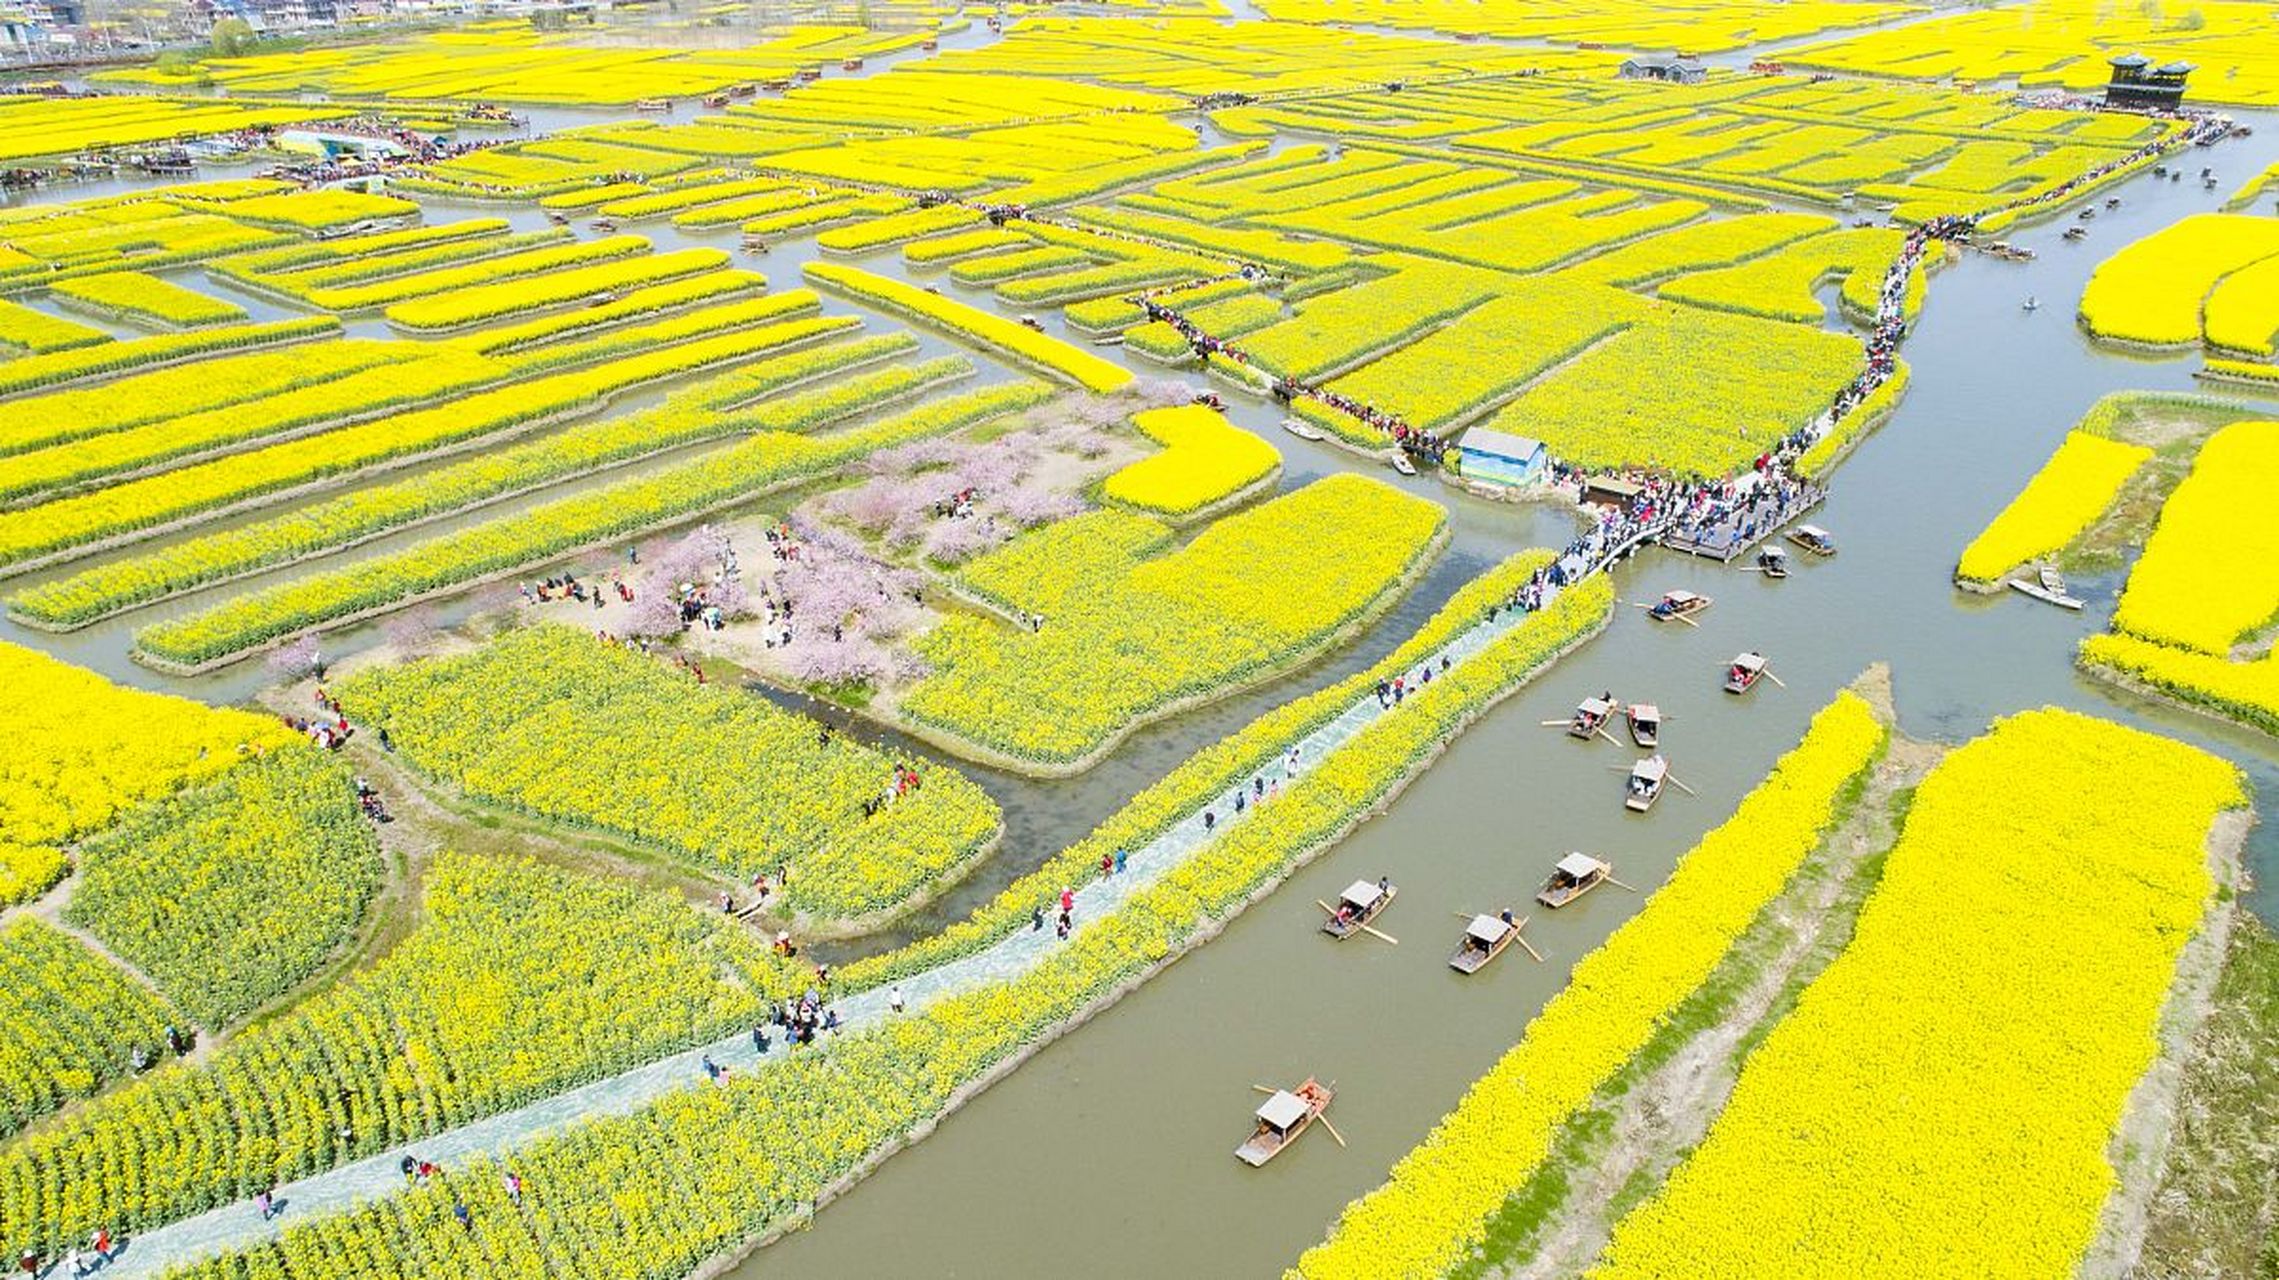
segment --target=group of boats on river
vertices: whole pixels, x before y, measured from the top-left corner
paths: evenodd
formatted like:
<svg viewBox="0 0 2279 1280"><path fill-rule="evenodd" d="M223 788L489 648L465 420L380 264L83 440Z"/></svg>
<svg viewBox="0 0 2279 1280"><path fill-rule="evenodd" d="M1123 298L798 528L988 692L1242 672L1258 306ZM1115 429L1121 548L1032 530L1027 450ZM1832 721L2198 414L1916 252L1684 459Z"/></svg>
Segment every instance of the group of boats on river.
<svg viewBox="0 0 2279 1280"><path fill-rule="evenodd" d="M1631 812L1649 812L1667 785L1693 792L1673 776L1668 759L1659 750L1666 716L1654 702L1623 703L1609 691L1581 699L1571 717L1543 722L1585 742L1601 737L1620 745L1611 728L1619 719L1635 746L1654 753L1627 766L1624 805ZM1291 1089L1252 1086L1269 1097L1256 1111L1253 1131L1235 1152L1247 1164L1259 1167L1287 1148L1317 1120L1329 1127L1324 1113L1335 1095L1334 1086L1310 1077ZM1447 965L1461 975L1475 975L1516 944L1540 963L1545 958L1523 934L1530 919L1506 908L1495 913L1455 912L1465 923ZM1324 915L1321 932L1340 942L1365 933L1395 946L1399 941L1375 926L1399 894L1388 877L1353 882L1333 903L1316 900ZM1536 903L1550 911L1569 906L1605 883L1631 889L1615 878L1610 860L1572 850L1558 859L1535 896ZM1728 694L1745 695L1766 679L1781 686L1764 653L1749 649L1725 664L1723 687ZM1715 603L1707 594L1675 589L1645 608L1653 621L1699 625L1693 618ZM1834 536L1817 526L1800 525L1788 532L1787 539L1815 557L1835 554ZM1759 551L1756 567L1773 578L1788 576L1787 551L1775 544Z"/></svg>

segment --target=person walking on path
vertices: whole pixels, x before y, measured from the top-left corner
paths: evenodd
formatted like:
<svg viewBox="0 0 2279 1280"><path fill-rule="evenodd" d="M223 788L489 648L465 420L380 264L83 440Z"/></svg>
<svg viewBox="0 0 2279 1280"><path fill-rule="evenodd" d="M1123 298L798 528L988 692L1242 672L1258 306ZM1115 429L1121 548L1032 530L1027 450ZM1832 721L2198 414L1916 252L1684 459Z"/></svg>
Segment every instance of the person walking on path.
<svg viewBox="0 0 2279 1280"><path fill-rule="evenodd" d="M1064 886L1060 896L1060 906L1063 916L1073 912L1074 902L1072 889Z"/></svg>
<svg viewBox="0 0 2279 1280"><path fill-rule="evenodd" d="M454 1202L453 1214L463 1229L471 1233L473 1228L470 1210L463 1202Z"/></svg>
<svg viewBox="0 0 2279 1280"><path fill-rule="evenodd" d="M902 991L898 984L890 987L889 1000L891 1010L896 1013L902 1013L905 1008L905 999Z"/></svg>
<svg viewBox="0 0 2279 1280"><path fill-rule="evenodd" d="M1121 874L1126 870L1128 855L1128 850L1119 847L1114 854L1114 869L1117 874Z"/></svg>
<svg viewBox="0 0 2279 1280"><path fill-rule="evenodd" d="M522 1181L517 1173L510 1170L502 1173L502 1186L510 1202L519 1209L522 1203Z"/></svg>
<svg viewBox="0 0 2279 1280"><path fill-rule="evenodd" d="M274 1215L274 1200L271 1191L264 1189L254 1197L254 1203L259 1212L262 1222L269 1222Z"/></svg>

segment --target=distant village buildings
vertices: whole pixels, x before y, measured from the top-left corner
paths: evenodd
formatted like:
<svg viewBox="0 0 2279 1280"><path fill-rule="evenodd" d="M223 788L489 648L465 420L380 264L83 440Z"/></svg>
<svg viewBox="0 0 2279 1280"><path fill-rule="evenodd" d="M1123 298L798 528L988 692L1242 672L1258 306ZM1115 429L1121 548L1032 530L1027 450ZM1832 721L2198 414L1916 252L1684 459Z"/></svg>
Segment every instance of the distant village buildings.
<svg viewBox="0 0 2279 1280"><path fill-rule="evenodd" d="M1623 79L1654 80L1685 84L1701 83L1707 76L1708 66L1698 59L1677 55L1640 55L1626 59L1619 65L1618 74Z"/></svg>

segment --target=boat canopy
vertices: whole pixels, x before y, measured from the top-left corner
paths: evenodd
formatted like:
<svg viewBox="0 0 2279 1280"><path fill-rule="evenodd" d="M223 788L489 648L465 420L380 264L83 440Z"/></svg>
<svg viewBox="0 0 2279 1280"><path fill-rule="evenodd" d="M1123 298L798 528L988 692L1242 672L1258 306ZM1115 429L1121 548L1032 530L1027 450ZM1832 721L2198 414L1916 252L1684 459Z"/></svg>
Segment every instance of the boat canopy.
<svg viewBox="0 0 2279 1280"><path fill-rule="evenodd" d="M1583 700L1578 707L1579 713L1595 717L1601 717L1610 713L1612 708L1608 702L1596 697L1591 697Z"/></svg>
<svg viewBox="0 0 2279 1280"><path fill-rule="evenodd" d="M1785 560L1788 554L1784 548L1775 544L1767 544L1760 552L1760 558L1775 560Z"/></svg>
<svg viewBox="0 0 2279 1280"><path fill-rule="evenodd" d="M1668 592L1664 597L1665 603L1676 604L1686 604L1701 598L1698 594L1691 591L1682 589Z"/></svg>
<svg viewBox="0 0 2279 1280"><path fill-rule="evenodd" d="M1748 671L1754 671L1762 669L1765 664L1765 659L1761 654L1750 652L1738 655L1733 661L1733 666Z"/></svg>
<svg viewBox="0 0 2279 1280"><path fill-rule="evenodd" d="M1660 718L1658 707L1652 704L1633 704L1630 710L1630 715L1634 721L1642 723L1658 723Z"/></svg>
<svg viewBox="0 0 2279 1280"><path fill-rule="evenodd" d="M1560 859L1557 865L1557 870L1570 878L1578 881L1603 870L1605 864L1589 855L1578 852L1571 852Z"/></svg>
<svg viewBox="0 0 2279 1280"><path fill-rule="evenodd" d="M1631 773L1634 778L1657 781L1664 777L1668 770L1667 762L1659 755L1635 762Z"/></svg>
<svg viewBox="0 0 2279 1280"><path fill-rule="evenodd" d="M1831 534L1826 530L1815 525L1802 524L1795 527L1795 533L1813 542L1832 543L1833 539Z"/></svg>
<svg viewBox="0 0 2279 1280"><path fill-rule="evenodd" d="M1498 917L1487 915L1476 915L1467 929L1467 935L1485 945L1492 945L1502 939L1511 927Z"/></svg>
<svg viewBox="0 0 2279 1280"><path fill-rule="evenodd" d="M1363 880L1356 880L1342 895L1343 900L1358 909L1366 909L1378 901L1383 891L1374 883Z"/></svg>
<svg viewBox="0 0 2279 1280"><path fill-rule="evenodd" d="M1292 1093L1282 1090L1274 1093L1258 1108L1257 1117L1275 1129L1286 1131L1307 1115L1310 1109L1307 1103Z"/></svg>

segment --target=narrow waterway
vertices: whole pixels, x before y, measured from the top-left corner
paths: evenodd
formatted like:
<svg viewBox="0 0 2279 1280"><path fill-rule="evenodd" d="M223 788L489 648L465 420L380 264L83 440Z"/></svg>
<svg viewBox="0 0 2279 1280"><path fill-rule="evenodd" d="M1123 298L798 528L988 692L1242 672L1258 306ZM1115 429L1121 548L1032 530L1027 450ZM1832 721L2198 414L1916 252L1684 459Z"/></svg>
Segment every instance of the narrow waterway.
<svg viewBox="0 0 2279 1280"><path fill-rule="evenodd" d="M1656 550L1616 572L1628 599L1686 586L1717 598L1700 629L1657 627L1627 608L1605 635L1466 734L1397 804L1196 953L981 1096L798 1234L764 1250L734 1273L741 1280L776 1274L1208 1276L1273 1275L1319 1236L1343 1202L1374 1184L1519 1034L1577 960L1637 907L1639 898L1603 892L1530 928L1551 962L1537 967L1516 952L1469 980L1444 966L1459 925L1452 913L1523 903L1556 854L1572 847L1606 852L1624 879L1648 890L1800 734L1809 715L1870 661L1893 664L1903 730L1950 741L1972 736L1996 716L2052 703L2179 736L2241 762L2257 786L2264 815L2279 813L2279 743L2114 691L2073 671L2073 645L2107 623L2121 574L2077 584L2096 602L2076 616L2011 595L1988 599L1955 592L1948 575L1962 544L2013 495L2090 403L2110 389L2193 389L2197 356L2148 361L2093 348L2070 319L2082 282L2103 255L2162 224L2215 206L2242 177L2279 156L2271 120L2256 119L2256 137L2180 158L2225 175L2217 192L2143 176L2124 184L2083 245L2062 242L2063 218L2013 236L2041 253L2025 266L1973 255L1937 277L1923 321L1904 349L1916 379L1898 414L1839 470L1822 522L1843 542L1836 559L1801 564L1785 583ZM1671 794L1645 818L1622 812L1617 772L1633 753L1538 726L1601 688L1662 704L1673 771L1702 795ZM1232 1160L1260 1084L1286 1084L1310 1073L1337 1081L1344 1150L1320 1136L1261 1171ZM1313 900L1384 873L1403 888L1381 924L1401 945L1322 938ZM1720 665L1741 648L1763 648L1789 688L1761 685L1744 703L1717 690ZM2263 874L2250 902L2271 917L2279 824L2262 823L2247 856ZM2279 401L2244 397L2242 416L2279 412Z"/></svg>

